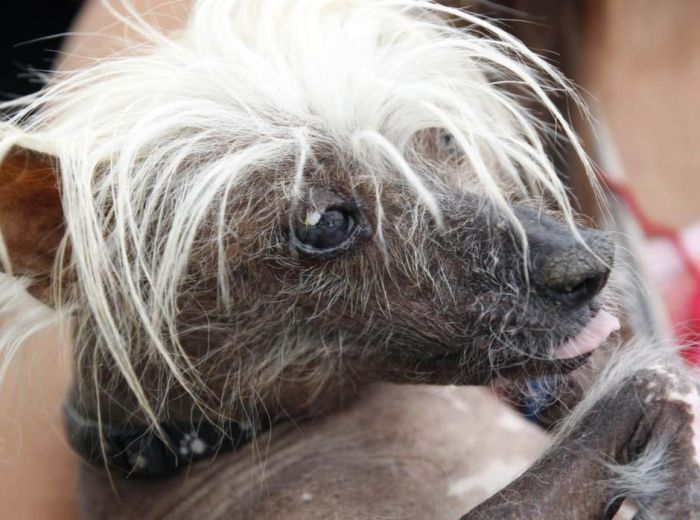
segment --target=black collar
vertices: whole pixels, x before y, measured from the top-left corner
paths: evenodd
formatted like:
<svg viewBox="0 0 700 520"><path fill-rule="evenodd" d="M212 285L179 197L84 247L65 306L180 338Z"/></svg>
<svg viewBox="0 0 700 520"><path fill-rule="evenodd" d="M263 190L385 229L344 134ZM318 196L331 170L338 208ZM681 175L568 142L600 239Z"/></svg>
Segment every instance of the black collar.
<svg viewBox="0 0 700 520"><path fill-rule="evenodd" d="M120 427L109 424L104 425L85 417L69 402L64 405L64 418L70 445L76 453L89 463L117 471L129 478L154 477L165 476L182 469L197 461L213 457L220 452L235 450L251 440L266 427L256 427L237 422L228 422L221 425L205 421L183 423L171 422L160 424L162 436L147 425L128 425Z"/></svg>

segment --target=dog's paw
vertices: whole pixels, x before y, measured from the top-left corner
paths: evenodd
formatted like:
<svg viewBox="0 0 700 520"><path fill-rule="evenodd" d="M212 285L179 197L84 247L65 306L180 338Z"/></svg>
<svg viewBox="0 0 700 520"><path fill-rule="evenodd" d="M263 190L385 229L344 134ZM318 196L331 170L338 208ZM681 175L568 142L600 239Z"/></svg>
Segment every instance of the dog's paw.
<svg viewBox="0 0 700 520"><path fill-rule="evenodd" d="M630 459L629 464L618 467L618 482L627 494L637 499L640 509L637 519L700 519L700 388L694 374L678 369L659 366L641 371L634 376L630 385L643 413L629 447Z"/></svg>

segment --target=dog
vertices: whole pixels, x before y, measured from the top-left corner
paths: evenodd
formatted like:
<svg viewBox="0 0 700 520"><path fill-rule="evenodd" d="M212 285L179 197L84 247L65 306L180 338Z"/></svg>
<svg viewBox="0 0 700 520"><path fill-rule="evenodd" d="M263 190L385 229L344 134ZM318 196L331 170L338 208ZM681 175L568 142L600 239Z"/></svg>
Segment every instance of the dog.
<svg viewBox="0 0 700 520"><path fill-rule="evenodd" d="M466 386L516 383L544 375L564 376L582 365L618 328L614 289L606 286L614 263L614 244L605 233L581 227L544 144L566 138L594 183L591 164L573 131L548 94L560 90L579 102L570 84L551 66L498 26L467 12L423 0L199 0L184 31L169 37L133 18L125 19L147 42L83 70L53 78L38 94L10 103L15 114L1 126L0 213L5 271L19 279L18 285L57 311L44 320L70 319L74 330L75 380L64 409L71 445L90 463L82 469L83 515L89 518L330 518L363 518L386 514L435 518L610 518L625 498L635 499L643 518L695 518L700 516L700 399L696 383L671 350L644 339L619 350L587 396L561 428L552 447L520 477L478 505L434 497L435 490L447 487L444 469L421 491L425 471L401 466L419 441L392 426L387 396L397 397L401 388L378 383ZM475 456L491 425L480 436L454 435L434 464ZM38 311L17 316L6 338L9 353L43 322ZM557 125L548 129L521 101L534 98ZM372 459L394 449L394 457L378 469ZM409 438L378 442L388 432ZM467 459L453 471L475 471ZM450 411L434 427L449 428ZM123 503L116 508L110 478ZM10 310L15 296L8 289L4 298ZM457 442L478 446L465 454Z"/></svg>

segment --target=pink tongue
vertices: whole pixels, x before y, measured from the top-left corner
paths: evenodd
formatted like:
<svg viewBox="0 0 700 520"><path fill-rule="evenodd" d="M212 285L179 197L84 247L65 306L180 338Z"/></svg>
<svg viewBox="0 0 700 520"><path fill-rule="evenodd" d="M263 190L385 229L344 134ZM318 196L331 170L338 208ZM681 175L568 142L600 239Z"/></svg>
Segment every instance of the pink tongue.
<svg viewBox="0 0 700 520"><path fill-rule="evenodd" d="M559 359L568 359L585 354L594 350L604 342L610 334L620 329L620 324L617 318L605 311L600 311L576 336L556 348L554 352L555 357Z"/></svg>

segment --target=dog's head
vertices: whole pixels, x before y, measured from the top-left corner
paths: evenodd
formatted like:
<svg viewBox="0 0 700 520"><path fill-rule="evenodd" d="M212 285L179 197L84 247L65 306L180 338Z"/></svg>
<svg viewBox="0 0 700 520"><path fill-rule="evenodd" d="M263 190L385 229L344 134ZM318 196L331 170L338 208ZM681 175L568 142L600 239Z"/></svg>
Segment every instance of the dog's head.
<svg viewBox="0 0 700 520"><path fill-rule="evenodd" d="M122 381L148 407L185 388L218 409L235 400L258 397L293 408L317 399L318 393L370 378L440 383L483 384L500 375L512 377L572 369L614 328L601 296L613 259L613 244L600 233L576 227L566 194L546 155L539 123L516 99L526 93L544 103L568 137L574 137L547 97L533 67L556 83L560 78L526 49L483 21L449 9L498 40L450 28L436 5L414 1L200 2L187 32L142 54L112 59L52 84L16 118L23 131L7 126L2 197L24 201L6 205L0 222L16 273L36 276L35 293L52 286L54 303L69 304L76 316L79 368L106 381ZM27 151L33 142L50 143L52 155ZM32 202L32 193L40 186L52 206Z"/></svg>

